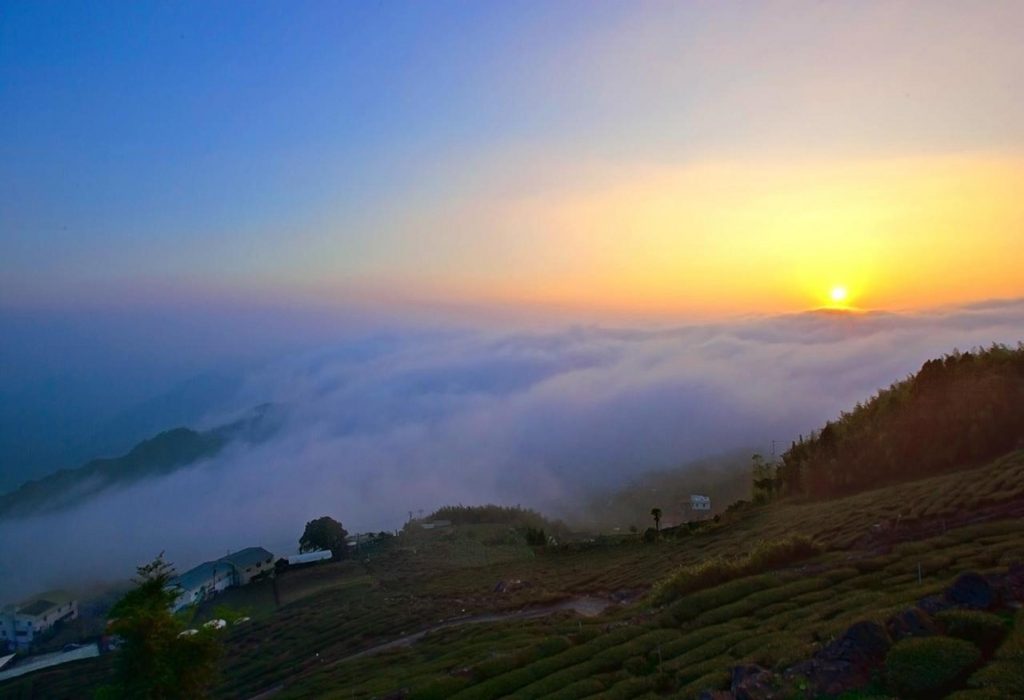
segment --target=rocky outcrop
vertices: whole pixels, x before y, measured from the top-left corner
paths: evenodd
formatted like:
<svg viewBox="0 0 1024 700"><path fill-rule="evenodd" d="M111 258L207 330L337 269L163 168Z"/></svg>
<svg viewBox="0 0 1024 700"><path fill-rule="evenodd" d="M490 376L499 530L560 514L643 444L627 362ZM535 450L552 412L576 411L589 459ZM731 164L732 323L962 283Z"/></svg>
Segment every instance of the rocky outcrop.
<svg viewBox="0 0 1024 700"><path fill-rule="evenodd" d="M959 576L950 587L945 590L944 597L953 606L966 609L987 610L997 607L1000 602L995 590L985 577L975 572L967 572Z"/></svg>
<svg viewBox="0 0 1024 700"><path fill-rule="evenodd" d="M917 604L890 617L884 626L868 621L856 623L810 658L778 673L756 665L740 665L732 668L730 690L707 691L699 696L703 700L773 700L780 698L835 696L862 688L867 685L880 673L893 642L912 637L925 637L942 634L944 629L932 616L948 609L995 610L1020 606L1024 601L1024 565L1015 564L1004 574L985 576L975 572L965 572L940 594L922 598Z"/></svg>
<svg viewBox="0 0 1024 700"><path fill-rule="evenodd" d="M793 666L784 673L788 679L805 678L808 689L819 694L836 695L862 687L870 682L873 674L882 663L891 645L891 640L885 628L876 623L866 621L854 624L842 635L819 651L809 660Z"/></svg>
<svg viewBox="0 0 1024 700"><path fill-rule="evenodd" d="M918 607L912 607L895 614L886 623L886 630L893 642L912 637L923 637L932 636L940 632L932 617L924 610Z"/></svg>

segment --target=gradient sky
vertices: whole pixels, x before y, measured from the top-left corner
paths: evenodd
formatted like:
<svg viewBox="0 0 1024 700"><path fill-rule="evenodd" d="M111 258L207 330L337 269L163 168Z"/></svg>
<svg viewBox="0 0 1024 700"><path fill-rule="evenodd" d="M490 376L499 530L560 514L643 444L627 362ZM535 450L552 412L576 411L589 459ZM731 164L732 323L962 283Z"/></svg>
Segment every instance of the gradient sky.
<svg viewBox="0 0 1024 700"><path fill-rule="evenodd" d="M834 285L848 287L852 305L876 308L915 308L1024 294L1024 92L1024 2L370 3L5 3L0 11L0 305L10 309L140 306L174 303L280 302L303 305L436 304L708 315L788 311L823 305Z"/></svg>

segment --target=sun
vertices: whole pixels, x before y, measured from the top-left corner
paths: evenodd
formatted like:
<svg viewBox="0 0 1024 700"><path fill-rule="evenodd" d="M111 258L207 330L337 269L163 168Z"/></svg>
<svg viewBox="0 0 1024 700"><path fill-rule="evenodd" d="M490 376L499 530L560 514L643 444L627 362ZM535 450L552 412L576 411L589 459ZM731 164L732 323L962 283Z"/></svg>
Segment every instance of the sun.
<svg viewBox="0 0 1024 700"><path fill-rule="evenodd" d="M842 286L836 286L831 289L830 296L833 303L837 305L842 305L847 301L848 293L846 288Z"/></svg>

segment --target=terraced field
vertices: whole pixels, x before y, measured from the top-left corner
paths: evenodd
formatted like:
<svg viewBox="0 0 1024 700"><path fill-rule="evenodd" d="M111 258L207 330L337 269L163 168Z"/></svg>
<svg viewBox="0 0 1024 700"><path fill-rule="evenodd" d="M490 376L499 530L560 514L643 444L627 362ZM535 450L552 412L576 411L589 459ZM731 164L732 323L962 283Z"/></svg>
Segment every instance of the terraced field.
<svg viewBox="0 0 1024 700"><path fill-rule="evenodd" d="M538 552L502 538L508 528L486 527L398 538L390 549L363 561L324 567L278 581L281 608L275 609L271 587L241 591L218 601L254 612L254 621L230 630L218 697L247 698L272 689L276 698L329 697L378 697L401 691L420 698L626 698L671 695L686 697L727 684L729 667L744 660L778 668L802 659L856 620L880 620L917 599L940 590L963 570L996 571L1024 558L1024 452L1018 452L987 466L827 502L785 503L738 509L695 531L645 546L635 537L606 538ZM464 615L515 610L575 595L645 590L681 567L720 557L728 560L751 551L759 540L776 541L798 532L813 538L826 550L818 557L722 583L655 608L649 597L586 620L566 611L546 617L448 628L430 633L410 647L349 659L359 651ZM0 688L0 697L46 698L83 697L81 678L93 683L107 672L103 660L37 674ZM498 581L518 583L495 591Z"/></svg>
<svg viewBox="0 0 1024 700"><path fill-rule="evenodd" d="M963 570L996 571L1024 558L1024 526L1016 519L960 528L938 537L898 545L890 553L867 557L832 553L794 569L751 576L688 595L657 611L640 603L591 621L568 617L469 629L451 629L428 637L410 649L308 670L277 697L373 697L404 688L421 698L571 698L575 697L634 698L673 692L689 698L706 689L728 687L729 667L743 661L781 668L804 658L853 623L862 620L884 621L888 616L925 595L938 592Z"/></svg>

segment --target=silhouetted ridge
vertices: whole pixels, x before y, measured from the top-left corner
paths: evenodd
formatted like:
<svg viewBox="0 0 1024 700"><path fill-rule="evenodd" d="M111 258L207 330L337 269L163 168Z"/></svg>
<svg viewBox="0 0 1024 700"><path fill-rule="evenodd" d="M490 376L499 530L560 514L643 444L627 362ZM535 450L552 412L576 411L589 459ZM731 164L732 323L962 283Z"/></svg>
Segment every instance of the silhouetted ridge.
<svg viewBox="0 0 1024 700"><path fill-rule="evenodd" d="M127 485L151 477L168 474L202 460L215 457L231 440L258 442L272 435L280 423L280 417L270 403L258 407L243 419L203 432L183 427L174 428L160 433L135 445L129 452L119 457L95 459L78 468L61 470L40 479L26 482L17 489L0 497L0 517L18 516L64 508L87 499L111 487Z"/></svg>

